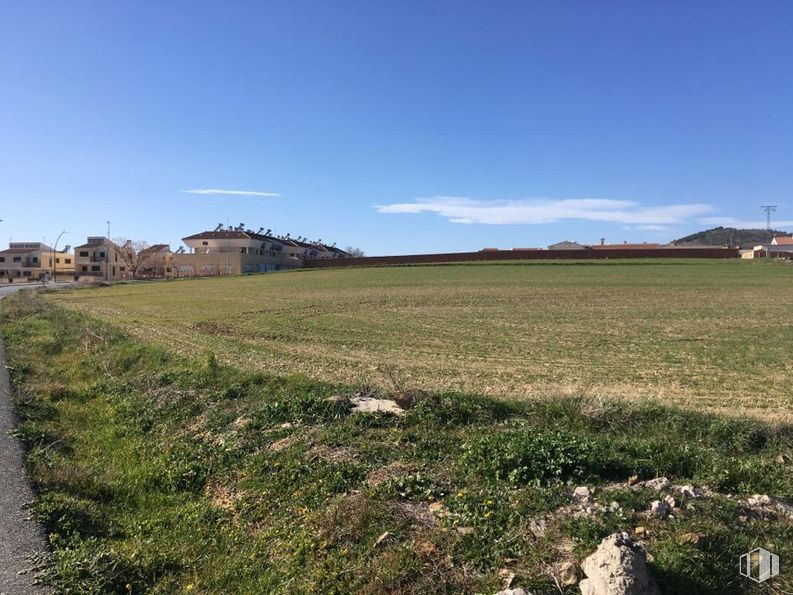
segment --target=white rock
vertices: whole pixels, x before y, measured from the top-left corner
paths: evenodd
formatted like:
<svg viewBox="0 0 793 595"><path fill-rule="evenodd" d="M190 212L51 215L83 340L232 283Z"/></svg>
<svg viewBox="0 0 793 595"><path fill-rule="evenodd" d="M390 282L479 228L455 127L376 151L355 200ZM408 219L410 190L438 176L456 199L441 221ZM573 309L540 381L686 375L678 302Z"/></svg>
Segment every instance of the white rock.
<svg viewBox="0 0 793 595"><path fill-rule="evenodd" d="M405 410L398 405L395 401L387 399L377 399L372 397L362 396L356 396L350 399L352 406L352 411L365 413L378 412L385 412L397 415L404 415Z"/></svg>
<svg viewBox="0 0 793 595"><path fill-rule="evenodd" d="M578 581L578 568L576 563L572 560L567 559L560 563L557 567L557 573L559 581L563 586L570 586L576 584Z"/></svg>
<svg viewBox="0 0 793 595"><path fill-rule="evenodd" d="M747 501L748 505L753 507L768 506L773 504L773 500L769 496L765 494L756 494L749 497Z"/></svg>
<svg viewBox="0 0 793 595"><path fill-rule="evenodd" d="M647 480L636 485L639 485L651 489L661 491L665 489L670 486L670 481L665 477L658 477L658 478Z"/></svg>
<svg viewBox="0 0 793 595"><path fill-rule="evenodd" d="M683 497L692 498L697 498L702 496L692 485L684 485L677 487L677 489Z"/></svg>
<svg viewBox="0 0 793 595"><path fill-rule="evenodd" d="M573 494L574 499L579 500L587 500L591 497L591 493L588 487L584 486L579 486L574 489Z"/></svg>
<svg viewBox="0 0 793 595"><path fill-rule="evenodd" d="M668 495L664 497L664 501L670 508L674 508L677 507L677 502L675 498L670 495Z"/></svg>
<svg viewBox="0 0 793 595"><path fill-rule="evenodd" d="M643 548L632 543L627 533L615 533L605 538L594 553L583 561L583 570L587 577L580 582L581 595L658 595L658 587L648 572Z"/></svg>
<svg viewBox="0 0 793 595"><path fill-rule="evenodd" d="M505 589L500 591L495 594L497 595L531 595L531 593L526 591L522 588L516 588L514 589Z"/></svg>
<svg viewBox="0 0 793 595"><path fill-rule="evenodd" d="M669 514L671 510L668 504L665 501L657 500L651 503L650 510L651 514L660 518L666 518Z"/></svg>

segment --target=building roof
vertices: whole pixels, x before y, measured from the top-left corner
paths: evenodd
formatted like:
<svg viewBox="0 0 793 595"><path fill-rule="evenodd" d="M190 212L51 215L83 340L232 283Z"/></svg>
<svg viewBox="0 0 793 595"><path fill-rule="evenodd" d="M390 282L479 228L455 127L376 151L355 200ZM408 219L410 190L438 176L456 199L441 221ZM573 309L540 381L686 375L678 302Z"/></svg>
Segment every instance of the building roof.
<svg viewBox="0 0 793 595"><path fill-rule="evenodd" d="M73 248L75 250L89 248L97 248L109 245L111 242L107 240L103 241L105 242L99 243L93 243L91 242L80 245Z"/></svg>
<svg viewBox="0 0 793 595"><path fill-rule="evenodd" d="M182 238L183 240L204 239L252 239L252 236L257 234L249 234L243 231L229 230L223 230L221 231L207 231Z"/></svg>
<svg viewBox="0 0 793 595"><path fill-rule="evenodd" d="M155 244L141 250L140 253L159 252L165 250L170 250L170 245L166 244Z"/></svg>
<svg viewBox="0 0 793 595"><path fill-rule="evenodd" d="M580 248L585 248L585 246L574 241L566 240L562 240L564 241L557 242L548 246L549 249L553 249L558 246L576 246Z"/></svg>
<svg viewBox="0 0 793 595"><path fill-rule="evenodd" d="M33 252L39 251L39 248L11 248L0 251L0 254L27 254Z"/></svg>
<svg viewBox="0 0 793 595"><path fill-rule="evenodd" d="M776 245L793 245L793 236L776 236L772 239Z"/></svg>
<svg viewBox="0 0 793 595"><path fill-rule="evenodd" d="M649 243L645 242L643 243L632 243L610 244L604 244L588 245L587 248L598 249L656 249L662 247L657 243Z"/></svg>

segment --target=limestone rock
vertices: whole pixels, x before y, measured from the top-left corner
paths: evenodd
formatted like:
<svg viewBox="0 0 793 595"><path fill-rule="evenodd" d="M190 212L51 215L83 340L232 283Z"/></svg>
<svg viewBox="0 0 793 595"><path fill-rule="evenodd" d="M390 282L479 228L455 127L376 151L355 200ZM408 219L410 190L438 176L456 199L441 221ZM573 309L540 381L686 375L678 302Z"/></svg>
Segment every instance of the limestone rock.
<svg viewBox="0 0 793 595"><path fill-rule="evenodd" d="M696 490L692 485L684 485L682 486L678 486L677 489L683 497L690 498L697 498L701 497L701 493Z"/></svg>
<svg viewBox="0 0 793 595"><path fill-rule="evenodd" d="M636 484L651 489L661 491L669 487L671 483L666 477L661 477L649 480Z"/></svg>
<svg viewBox="0 0 793 595"><path fill-rule="evenodd" d="M584 486L579 486L574 489L573 494L573 498L577 500L587 500L591 497L591 493L588 487Z"/></svg>
<svg viewBox="0 0 793 595"><path fill-rule="evenodd" d="M667 517L671 511L670 506L664 501L656 500L651 503L650 510L650 514L658 517L663 519Z"/></svg>
<svg viewBox="0 0 793 595"><path fill-rule="evenodd" d="M752 507L769 506L773 504L773 500L769 496L765 494L756 494L749 497L747 501L748 505Z"/></svg>
<svg viewBox="0 0 793 595"><path fill-rule="evenodd" d="M692 545L698 548L705 546L709 541L709 537L703 533L699 533L693 532L681 535L680 540L683 543L687 543Z"/></svg>
<svg viewBox="0 0 793 595"><path fill-rule="evenodd" d="M365 413L382 412L391 413L400 416L405 414L405 410L398 405L395 401L387 399L378 399L371 397L358 395L350 399L352 406L352 411Z"/></svg>
<svg viewBox="0 0 793 595"><path fill-rule="evenodd" d="M626 533L615 533L605 538L596 551L583 561L583 570L587 577L580 582L581 595L658 595L658 586L648 572L645 551L639 546L634 544Z"/></svg>
<svg viewBox="0 0 793 595"><path fill-rule="evenodd" d="M578 583L578 565L572 560L567 559L560 563L557 568L558 579L562 586L570 586Z"/></svg>

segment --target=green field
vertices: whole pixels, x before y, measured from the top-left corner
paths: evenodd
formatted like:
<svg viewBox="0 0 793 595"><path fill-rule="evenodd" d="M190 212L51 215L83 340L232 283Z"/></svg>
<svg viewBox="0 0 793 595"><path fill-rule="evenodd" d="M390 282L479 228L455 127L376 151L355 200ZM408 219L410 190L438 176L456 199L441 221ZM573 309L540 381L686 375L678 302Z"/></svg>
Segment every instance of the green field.
<svg viewBox="0 0 793 595"><path fill-rule="evenodd" d="M574 395L649 399L705 409L790 420L793 390L793 266L735 261L603 261L583 263L534 263L327 270L117 286L51 295L50 300L114 323L140 339L153 342L182 355L199 355L210 350L224 363L245 369L279 373L300 373L326 381L440 390L456 389L517 398Z"/></svg>
<svg viewBox="0 0 793 595"><path fill-rule="evenodd" d="M776 501L793 502L793 426L677 408L654 402L627 402L593 397L505 400L456 392L423 391L322 382L304 375L283 376L222 366L210 353L188 358L130 337L113 325L43 302L36 294L21 292L3 300L0 321L22 422L16 432L28 448L28 469L39 494L29 511L46 527L52 553L40 563L42 580L60 594L203 593L305 593L358 594L495 593L508 582L536 593L580 593L581 563L606 535L623 530L647 547L650 571L664 593L749 594L792 592L793 578L785 572L762 586L738 575L738 556L761 545L788 561L793 555L793 518L775 505L751 507L752 494L767 494ZM404 313L413 280L413 303L433 301L423 284L447 288L442 302L461 304L452 288L494 276L526 289L531 274L563 294L560 279L587 278L592 292L596 271L634 287L651 282L644 269L596 267L472 268L328 272L130 287L72 293L98 312L113 302L114 317L131 292L171 296L198 305L197 290L214 289L212 300L220 303L223 287L237 287L234 296L280 293L266 287L314 287L310 301L320 294L363 292L364 284L385 300L390 286ZM405 409L402 415L354 412L354 397L394 398ZM652 501L673 497L674 513L665 519L648 513ZM691 485L694 494L635 483L663 476L678 486ZM361 307L349 313L358 325L398 327L365 316ZM583 503L573 495L575 486L589 486L592 496ZM321 359L317 331L310 346L314 359ZM717 266L698 270L732 274L737 268ZM406 332L391 344L411 345ZM203 316L193 309L193 325Z"/></svg>

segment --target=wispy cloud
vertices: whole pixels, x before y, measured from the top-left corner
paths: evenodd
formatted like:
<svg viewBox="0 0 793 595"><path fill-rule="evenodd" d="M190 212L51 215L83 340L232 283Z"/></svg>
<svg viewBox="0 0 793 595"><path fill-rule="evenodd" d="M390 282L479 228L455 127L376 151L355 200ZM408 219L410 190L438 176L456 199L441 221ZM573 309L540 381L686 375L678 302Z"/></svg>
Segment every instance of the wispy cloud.
<svg viewBox="0 0 793 595"><path fill-rule="evenodd" d="M688 204L673 204L657 206L644 206L634 201L597 198L569 199L503 200L478 200L461 197L437 196L429 198L418 198L411 202L374 206L379 213L400 214L436 213L454 223L503 225L508 224L544 224L567 220L597 221L633 225L653 226L656 230L662 226L689 223L693 219L713 211L711 205L698 203Z"/></svg>
<svg viewBox="0 0 793 595"><path fill-rule="evenodd" d="M274 197L282 196L280 194L271 192L266 192L246 190L216 189L192 189L188 190L183 190L184 193L203 195L222 195L245 196Z"/></svg>
<svg viewBox="0 0 793 595"><path fill-rule="evenodd" d="M698 222L704 225L731 227L746 229L765 229L767 224L766 220L744 220L731 217L706 217L698 219ZM773 218L771 222L774 229L787 228L793 227L793 220L775 220Z"/></svg>

